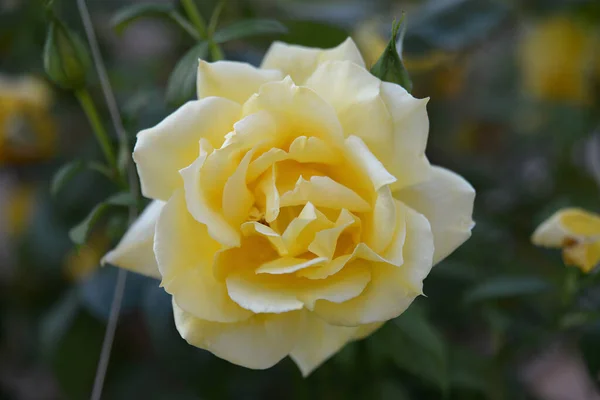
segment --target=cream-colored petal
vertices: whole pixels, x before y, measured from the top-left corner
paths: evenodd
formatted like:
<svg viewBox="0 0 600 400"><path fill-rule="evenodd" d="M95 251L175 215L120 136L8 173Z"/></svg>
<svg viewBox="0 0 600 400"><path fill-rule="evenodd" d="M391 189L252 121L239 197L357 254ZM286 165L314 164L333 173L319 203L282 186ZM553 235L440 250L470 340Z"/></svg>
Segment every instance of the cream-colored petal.
<svg viewBox="0 0 600 400"><path fill-rule="evenodd" d="M323 257L318 257L311 259L306 259L291 257L282 257L264 264L259 267L256 271L257 274L265 273L268 274L287 274L295 272L305 268L324 263L327 259Z"/></svg>
<svg viewBox="0 0 600 400"><path fill-rule="evenodd" d="M395 197L410 207L424 215L428 219L432 229L435 247L434 264L438 263L451 253L470 237L474 224L472 216L475 193L474 189L468 182L458 175L441 167L432 167L430 180L404 189L394 193Z"/></svg>
<svg viewBox="0 0 600 400"><path fill-rule="evenodd" d="M277 251L280 256L284 256L288 254L287 248L281 236L271 228L268 226L260 223L256 221L249 221L242 224L241 229L242 233L246 236L257 235L264 237L270 242Z"/></svg>
<svg viewBox="0 0 600 400"><path fill-rule="evenodd" d="M289 206L302 205L310 202L316 206L337 209L345 208L350 211L361 212L366 212L371 210L370 205L354 191L326 176L314 176L307 180L301 177L297 181L294 190L282 194L280 200L281 207Z"/></svg>
<svg viewBox="0 0 600 400"><path fill-rule="evenodd" d="M325 299L333 303L341 303L359 296L363 291L371 279L370 267L364 263L354 263L347 266L338 273L326 279L312 280L301 278L288 274L270 274L266 273L256 274L251 271L236 271L230 274L226 279L228 291L231 298L242 307L256 313L281 313L300 309L305 306L311 310L317 300ZM303 267L307 268L311 266L306 263ZM320 258L319 262L326 261Z"/></svg>
<svg viewBox="0 0 600 400"><path fill-rule="evenodd" d="M252 161L249 167L247 177L247 182L252 182L256 180L259 176L265 172L270 168L277 162L282 161L288 159L289 156L287 152L281 149L277 148L272 148L258 156L255 160Z"/></svg>
<svg viewBox="0 0 600 400"><path fill-rule="evenodd" d="M423 279L427 276L432 266L433 244L433 236L427 219L407 207L406 226L406 239L403 249L404 264L400 267L382 262L372 263L358 259L351 263L364 263L372 266L371 271L371 281L360 296L339 304L323 300L317 301L314 311L328 322L336 325L353 326L386 321L401 314L421 292ZM350 263L343 270L349 267Z"/></svg>
<svg viewBox="0 0 600 400"><path fill-rule="evenodd" d="M333 258L340 235L349 227L356 224L360 224L360 219L354 216L346 209L343 208L336 222L336 226L332 228L322 230L316 233L314 239L308 247L309 251L318 256L330 260Z"/></svg>
<svg viewBox="0 0 600 400"><path fill-rule="evenodd" d="M401 86L387 82L382 82L380 92L381 97L387 108L392 118L393 128L393 141L389 146L390 153L385 155L385 159L381 159L386 168L398 179L391 186L393 191L429 179L430 165L425 153L429 129L429 121L426 107L429 99L415 99ZM375 156L379 156L378 152L374 151Z"/></svg>
<svg viewBox="0 0 600 400"><path fill-rule="evenodd" d="M551 247L561 247L569 240L581 241L600 240L600 216L578 208L566 208L556 212L536 229L532 238L533 243L540 246Z"/></svg>
<svg viewBox="0 0 600 400"><path fill-rule="evenodd" d="M182 189L176 191L164 207L157 221L154 248L159 269L163 279L162 284L166 291L174 296L177 302L182 308L196 317L206 320L218 322L230 322L239 321L247 318L252 314L234 303L229 297L224 283L216 280L213 274L213 258L222 246L209 236L205 225L198 222L188 213Z"/></svg>
<svg viewBox="0 0 600 400"><path fill-rule="evenodd" d="M173 304L175 324L181 336L191 345L207 350L221 358L238 365L254 369L265 369L273 366L292 351L304 329L305 317L302 312L291 312L279 314L265 314L255 315L243 321L231 323L210 322L195 317L178 306L174 300Z"/></svg>
<svg viewBox="0 0 600 400"><path fill-rule="evenodd" d="M294 284L294 278L286 276L278 276L263 274L257 276L252 272L235 272L226 277L226 282L229 295L231 299L245 309L257 313L283 313L302 309L304 305L302 301L298 299L298 288Z"/></svg>
<svg viewBox="0 0 600 400"><path fill-rule="evenodd" d="M260 179L257 185L258 190L264 195L258 198L258 205L264 208L265 221L269 223L273 222L278 217L280 210L280 197L276 182L276 177L277 171L275 163L269 171L264 174L263 178ZM262 200L264 196L264 202Z"/></svg>
<svg viewBox="0 0 600 400"><path fill-rule="evenodd" d="M283 79L283 74L279 70L259 69L254 67L247 63L228 61L219 61L211 63L199 59L197 82L197 91L198 99L213 96L222 97L243 104L252 94L256 93L261 85L267 82L279 80Z"/></svg>
<svg viewBox="0 0 600 400"><path fill-rule="evenodd" d="M353 340L358 340L363 339L371 335L385 324L385 322L378 322L376 323L375 323L360 325L357 330L353 338Z"/></svg>
<svg viewBox="0 0 600 400"><path fill-rule="evenodd" d="M322 64L308 80L307 85L315 91L335 108L346 137L353 135L359 137L390 174L397 178L391 188L396 189L428 179L429 165L424 153L427 141L429 125L426 109L427 100L419 100L414 98L398 85L381 81L366 70L352 63L336 61Z"/></svg>
<svg viewBox="0 0 600 400"><path fill-rule="evenodd" d="M282 235L282 238L290 255L297 255L306 252L309 245L313 240L317 232L333 227L334 223L332 222L310 202L307 202L300 214L289 223Z"/></svg>
<svg viewBox="0 0 600 400"><path fill-rule="evenodd" d="M373 184L373 187L376 191L385 186L393 184L397 179L385 169L384 165L373 154L360 137L356 136L349 136L345 141L347 153L361 169L366 172Z"/></svg>
<svg viewBox="0 0 600 400"><path fill-rule="evenodd" d="M304 285L299 292L298 296L308 309L312 310L318 300L325 300L332 303L342 303L350 300L356 298L363 292L371 280L371 265L362 261L349 263L347 266L337 273L325 279L315 280L301 280Z"/></svg>
<svg viewBox="0 0 600 400"><path fill-rule="evenodd" d="M342 159L342 155L331 147L323 140L313 136L309 137L305 136L299 136L290 144L289 151L289 158L302 163L311 163L334 164L340 163Z"/></svg>
<svg viewBox="0 0 600 400"><path fill-rule="evenodd" d="M359 51L352 39L349 38L335 48L327 49L312 48L295 45L291 45L276 41L271 46L264 58L262 63L261 68L281 70L285 75L290 75L297 84L303 84L308 77L313 73L320 64L328 61L339 60L348 60L364 68L365 64Z"/></svg>
<svg viewBox="0 0 600 400"><path fill-rule="evenodd" d="M397 226L397 210L396 203L389 186L383 186L377 191L372 212L363 218L364 222L364 242L378 254L388 248L392 242Z"/></svg>
<svg viewBox="0 0 600 400"><path fill-rule="evenodd" d="M252 96L243 106L243 114L248 115L262 111L267 112L276 121L277 138L281 140L290 139L308 135L318 137L333 146L341 147L343 143L343 135L342 128L334 110L331 106L311 89L297 85L287 76L283 81L267 83L261 86L258 94Z"/></svg>
<svg viewBox="0 0 600 400"><path fill-rule="evenodd" d="M356 336L359 327L347 327L330 325L322 319L310 312L306 312L306 322L304 330L300 336L295 348L291 351L290 356L300 369L304 377L308 376L314 370L336 353L351 340Z"/></svg>
<svg viewBox="0 0 600 400"><path fill-rule="evenodd" d="M227 171L223 173L224 169L223 164L229 162L226 160L220 161L225 157L212 151L212 148L207 141L200 140L200 156L190 165L180 171L181 176L183 179L187 209L193 218L206 226L211 237L217 241L227 246L232 247L239 246L240 240L240 235L238 231L232 227L224 217L222 211L219 206L215 206L215 197L219 197L220 193L214 191L216 173L227 175ZM204 168L209 156L213 155L213 159L221 162L214 162L209 165L210 168Z"/></svg>
<svg viewBox="0 0 600 400"><path fill-rule="evenodd" d="M155 227L157 219L163 208L165 203L161 201L155 200L148 206L130 227L117 246L102 258L101 264L109 263L119 267L148 276L160 279L161 277L156 260L153 249Z"/></svg>
<svg viewBox="0 0 600 400"><path fill-rule="evenodd" d="M248 188L246 184L246 177L249 165L254 153L252 150L247 152L234 172L226 182L223 189L222 202L222 210L223 214L229 223L234 227L239 226L247 220L250 210L254 203L254 196Z"/></svg>
<svg viewBox="0 0 600 400"><path fill-rule="evenodd" d="M218 147L223 143L225 135L232 129L234 123L240 118L241 108L239 104L223 98L210 97L197 101L191 101L185 104L154 127L142 131L138 133L133 155L141 181L141 189L144 196L155 199L166 201L178 187L182 187L183 183L178 171L192 163L198 156L198 141L202 138L209 141L213 147Z"/></svg>
<svg viewBox="0 0 600 400"><path fill-rule="evenodd" d="M243 236L240 247L225 248L217 252L213 260L213 274L216 279L224 283L226 279L231 273L237 272L254 275L256 269L263 264L274 260L280 257L268 237L261 235L252 235L248 236Z"/></svg>

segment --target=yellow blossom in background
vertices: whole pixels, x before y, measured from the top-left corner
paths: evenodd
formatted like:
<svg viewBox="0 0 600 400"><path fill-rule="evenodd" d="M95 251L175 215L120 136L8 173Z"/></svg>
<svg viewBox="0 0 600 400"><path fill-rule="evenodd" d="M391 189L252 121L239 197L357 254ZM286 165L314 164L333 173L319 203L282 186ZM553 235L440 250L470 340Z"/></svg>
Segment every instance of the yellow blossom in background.
<svg viewBox="0 0 600 400"><path fill-rule="evenodd" d="M259 69L240 62L199 62L197 82L198 100L188 102L156 126L138 133L134 154L144 196L155 199L103 261L160 279L162 287L172 295L176 328L189 343L236 364L257 369L269 368L289 354L305 376L349 342L369 335L388 320L401 314L422 291L423 283L431 268L471 236L474 189L460 175L430 164L425 154L429 125L425 99L415 99L399 85L383 82L369 73L355 43L350 38L336 48L325 50L274 42Z"/></svg>
<svg viewBox="0 0 600 400"><path fill-rule="evenodd" d="M79 247L74 248L67 254L65 258L63 271L67 279L74 281L79 281L84 279L99 267L102 256L105 254L109 247L109 241L106 235L102 234L95 234L88 240L86 244Z"/></svg>
<svg viewBox="0 0 600 400"><path fill-rule="evenodd" d="M2 211L2 221L5 221L7 231L11 237L18 237L22 235L28 227L33 217L35 197L35 187L31 185L22 184L7 188L8 196L6 204Z"/></svg>
<svg viewBox="0 0 600 400"><path fill-rule="evenodd" d="M56 130L54 122L49 113L51 98L50 90L44 82L32 77L11 78L0 75L0 164L8 164L25 163L47 159L54 154L56 146Z"/></svg>
<svg viewBox="0 0 600 400"><path fill-rule="evenodd" d="M534 244L540 246L558 248L563 248L563 259L566 265L576 266L586 273L591 271L600 261L600 215L575 208L566 208L568 209L559 210L537 228L533 235L532 239Z"/></svg>
<svg viewBox="0 0 600 400"><path fill-rule="evenodd" d="M551 101L568 101L578 103L587 103L591 101L593 87L591 80L600 76L600 53L598 49L598 38L596 33L572 17L560 15L538 21L526 31L520 42L519 52L522 78L523 90L535 98Z"/></svg>

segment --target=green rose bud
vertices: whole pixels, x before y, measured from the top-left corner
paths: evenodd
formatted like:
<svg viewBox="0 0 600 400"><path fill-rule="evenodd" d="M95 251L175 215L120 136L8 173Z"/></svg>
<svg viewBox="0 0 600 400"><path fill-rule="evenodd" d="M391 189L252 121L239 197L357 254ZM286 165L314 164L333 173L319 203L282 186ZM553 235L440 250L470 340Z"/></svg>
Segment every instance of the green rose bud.
<svg viewBox="0 0 600 400"><path fill-rule="evenodd" d="M88 51L84 43L77 35L70 31L57 19L53 17L50 23L46 40L43 57L45 70L52 81L63 88L76 90L85 86L87 73L91 63Z"/></svg>

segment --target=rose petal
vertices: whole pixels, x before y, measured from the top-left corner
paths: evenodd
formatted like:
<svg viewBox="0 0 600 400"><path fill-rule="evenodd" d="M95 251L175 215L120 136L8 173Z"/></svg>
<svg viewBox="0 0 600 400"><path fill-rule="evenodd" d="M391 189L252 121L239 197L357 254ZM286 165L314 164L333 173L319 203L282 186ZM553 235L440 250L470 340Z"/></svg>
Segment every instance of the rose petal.
<svg viewBox="0 0 600 400"><path fill-rule="evenodd" d="M311 202L316 206L337 209L345 208L350 211L361 212L366 212L371 210L371 206L354 191L326 176L314 176L307 180L301 177L297 181L294 189L281 195L280 202L281 207L298 205L302 205Z"/></svg>
<svg viewBox="0 0 600 400"><path fill-rule="evenodd" d="M252 94L256 93L261 85L267 82L279 80L283 79L283 74L279 70L259 69L254 67L247 63L228 61L219 61L211 63L199 59L197 82L197 91L198 99L212 96L223 97L238 103L243 104Z"/></svg>
<svg viewBox="0 0 600 400"><path fill-rule="evenodd" d="M472 216L475 192L472 186L460 176L448 170L438 167L431 167L431 179L422 183L404 189L394 193L395 197L410 207L424 215L429 220L434 237L435 252L434 257L434 265L442 260L469 238L474 224Z"/></svg>
<svg viewBox="0 0 600 400"><path fill-rule="evenodd" d="M196 317L206 320L220 322L230 322L239 321L247 318L252 314L234 303L229 297L224 283L216 280L213 274L213 256L220 250L221 246L209 236L205 225L198 222L187 212L183 191L178 189L164 207L157 222L154 248L160 272L163 278L162 285L168 293L172 294L182 308Z"/></svg>
<svg viewBox="0 0 600 400"><path fill-rule="evenodd" d="M243 321L231 323L223 323L206 321L196 317L180 308L173 300L173 305L175 324L180 334L189 344L209 351L219 357L235 364L249 368L258 369L270 368L286 356L295 346L304 326L304 314L299 312L291 312L280 314L268 314L255 315Z"/></svg>
<svg viewBox="0 0 600 400"><path fill-rule="evenodd" d="M407 207L406 224L406 239L403 249L404 264L400 267L385 263L375 263L371 271L372 280L360 296L339 304L321 300L317 302L314 311L328 322L337 325L352 326L377 322L382 322L397 317L411 304L415 297L421 294L422 282L429 272L432 266L433 244L433 238L429 224L426 218Z"/></svg>
<svg viewBox="0 0 600 400"><path fill-rule="evenodd" d="M117 246L103 257L101 264L109 263L119 267L148 276L160 279L161 277L153 250L154 236L156 222L165 204L164 202L156 200L146 207L146 208L134 223L130 227Z"/></svg>
<svg viewBox="0 0 600 400"><path fill-rule="evenodd" d="M232 129L233 125L240 117L241 108L239 104L226 99L210 97L197 101L189 101L154 127L142 131L138 133L133 155L140 178L142 194L146 197L166 201L176 189L184 185L178 171L192 163L198 156L198 142L202 137L214 147L218 147L223 143L225 135Z"/></svg>
<svg viewBox="0 0 600 400"><path fill-rule="evenodd" d="M347 60L364 67L365 65L360 52L351 38L349 38L335 48L327 49L323 49L313 48L295 45L291 45L276 41L271 46L264 57L261 68L272 69L276 69L282 71L284 75L290 75L295 82L302 84L314 71L322 62L337 60Z"/></svg>
<svg viewBox="0 0 600 400"><path fill-rule="evenodd" d="M354 338L360 328L358 327L347 327L330 325L327 322L310 312L306 312L306 321L304 330L299 339L290 356L300 369L304 377L308 376L314 370L335 354L350 341Z"/></svg>

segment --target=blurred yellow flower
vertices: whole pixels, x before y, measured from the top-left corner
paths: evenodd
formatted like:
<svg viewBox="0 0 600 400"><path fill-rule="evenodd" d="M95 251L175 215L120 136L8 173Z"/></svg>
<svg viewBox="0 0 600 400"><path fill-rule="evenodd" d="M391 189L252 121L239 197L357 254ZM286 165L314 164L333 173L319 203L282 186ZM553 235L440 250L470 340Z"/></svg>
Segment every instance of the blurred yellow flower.
<svg viewBox="0 0 600 400"><path fill-rule="evenodd" d="M598 50L598 39L591 30L582 23L568 16L560 15L538 21L525 32L524 36L519 42L520 46L519 51L523 88L530 95L539 99L553 101L568 101L578 103L586 103L592 100L592 89L591 78L600 76L600 54Z"/></svg>
<svg viewBox="0 0 600 400"><path fill-rule="evenodd" d="M102 256L105 254L109 247L109 241L106 235L102 234L93 234L86 244L79 247L74 248L66 255L64 263L63 271L67 279L74 281L80 281L88 276L99 267Z"/></svg>
<svg viewBox="0 0 600 400"><path fill-rule="evenodd" d="M134 153L144 196L155 199L126 234L119 245L105 256L105 262L161 279L163 288L173 296L175 323L181 335L192 344L239 365L259 369L268 368L289 354L305 376L350 341L367 336L388 320L401 314L422 291L423 283L431 268L471 236L474 189L461 177L445 169L430 165L425 153L429 126L425 99L415 99L399 85L383 82L369 73L355 43L349 39L335 48L326 50L273 43L260 68L237 62L199 62L197 84L198 100L188 102L156 126L139 133Z"/></svg>
<svg viewBox="0 0 600 400"><path fill-rule="evenodd" d="M534 233L532 239L534 244L540 246L558 248L563 248L563 259L565 264L576 266L586 273L591 271L600 261L600 215L588 212L584 210L575 208L566 208L558 211L538 227Z"/></svg>
<svg viewBox="0 0 600 400"><path fill-rule="evenodd" d="M15 237L21 236L27 228L33 216L35 195L35 187L30 185L21 184L8 189L8 197L6 205L2 211L3 219L6 223L7 230L10 236Z"/></svg>
<svg viewBox="0 0 600 400"><path fill-rule="evenodd" d="M0 164L26 163L46 159L52 156L55 150L56 131L54 122L49 113L50 99L50 91L44 82L32 77L10 78L0 75Z"/></svg>

